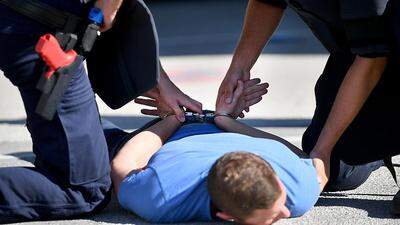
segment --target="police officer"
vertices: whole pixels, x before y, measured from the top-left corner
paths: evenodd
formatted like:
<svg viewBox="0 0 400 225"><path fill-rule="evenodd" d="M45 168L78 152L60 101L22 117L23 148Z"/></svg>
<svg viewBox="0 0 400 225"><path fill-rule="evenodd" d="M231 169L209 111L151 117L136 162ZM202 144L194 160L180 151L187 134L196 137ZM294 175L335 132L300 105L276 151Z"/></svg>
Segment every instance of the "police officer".
<svg viewBox="0 0 400 225"><path fill-rule="evenodd" d="M327 182L329 177L331 181L329 186L333 187L339 176L341 164L360 165L390 157L400 153L397 141L400 117L400 107L395 107L400 98L398 86L400 68L398 54L393 46L393 30L396 25L391 22L393 17L392 4L397 1L380 0L250 0L248 6L241 38L236 49L229 69L220 87L218 96L229 102L238 79L245 80L250 79L250 71L264 47L277 27L281 19L285 8L289 6L302 18L316 36L330 53L330 57L315 87L316 107L312 121L303 136L303 149L311 155L317 168L325 171L326 176L320 178L323 185ZM363 167L353 167L364 171L359 171L363 178L358 179L362 184L372 171L380 166L376 162ZM359 186L355 183L345 185L344 189ZM400 213L400 207L397 205L397 213Z"/></svg>
<svg viewBox="0 0 400 225"><path fill-rule="evenodd" d="M41 92L35 88L43 69L43 63L35 52L34 47L40 36L52 30L5 7L0 4L0 68L8 79L19 89L25 108L27 116L26 124L32 138L33 146L33 151L36 156L34 167L12 167L0 168L0 223L13 222L28 220L56 219L88 214L102 209L108 203L111 183L110 176L109 158L106 141L101 125L93 91L82 64L72 75L72 79L58 107L54 119L50 121L42 119L35 111ZM201 104L193 100L181 92L169 79L165 72L161 71L160 83L147 94L152 96L175 112L181 120L183 115L179 106L183 105L197 112L201 112ZM122 0L113 0L103 1L99 0L96 5L101 8L104 14L103 32L111 28ZM61 1L41 0L43 2L59 9L79 14L83 6L79 1Z"/></svg>

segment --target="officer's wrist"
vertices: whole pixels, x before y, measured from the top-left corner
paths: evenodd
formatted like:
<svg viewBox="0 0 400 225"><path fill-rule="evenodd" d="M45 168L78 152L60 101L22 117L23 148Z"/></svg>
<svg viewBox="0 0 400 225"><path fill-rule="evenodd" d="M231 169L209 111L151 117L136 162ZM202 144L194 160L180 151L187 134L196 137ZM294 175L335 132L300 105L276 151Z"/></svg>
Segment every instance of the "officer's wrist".
<svg viewBox="0 0 400 225"><path fill-rule="evenodd" d="M232 63L228 70L228 74L231 73L242 74L249 73L250 69L250 66L243 63L233 63L232 61Z"/></svg>
<svg viewBox="0 0 400 225"><path fill-rule="evenodd" d="M235 72L250 72L252 65L252 64L249 60L248 62L248 57L244 57L236 56L237 57L233 57L232 61L228 70L228 71Z"/></svg>

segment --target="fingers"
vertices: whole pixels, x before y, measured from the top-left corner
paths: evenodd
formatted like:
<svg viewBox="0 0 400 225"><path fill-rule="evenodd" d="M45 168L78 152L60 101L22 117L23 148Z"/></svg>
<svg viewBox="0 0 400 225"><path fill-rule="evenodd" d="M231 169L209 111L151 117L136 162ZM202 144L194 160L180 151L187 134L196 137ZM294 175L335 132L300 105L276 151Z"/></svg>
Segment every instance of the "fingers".
<svg viewBox="0 0 400 225"><path fill-rule="evenodd" d="M199 102L195 100L190 98L191 97L186 96L186 97L183 101L179 101L180 105L184 106L186 108L192 110L190 111L196 112L201 114L203 112L202 109L202 104Z"/></svg>
<svg viewBox="0 0 400 225"><path fill-rule="evenodd" d="M262 97L258 97L258 98L253 99L249 101L246 101L246 107L249 107L258 103L262 100Z"/></svg>
<svg viewBox="0 0 400 225"><path fill-rule="evenodd" d="M224 101L225 99L225 103L229 104L232 103L233 99L232 97L233 91L233 87L230 86L226 88L223 94L224 98L225 97Z"/></svg>
<svg viewBox="0 0 400 225"><path fill-rule="evenodd" d="M244 85L244 83L240 80L239 80L236 88L233 94L233 96L232 103L236 103L239 99L243 93Z"/></svg>
<svg viewBox="0 0 400 225"><path fill-rule="evenodd" d="M263 90L256 92L253 93L249 95L247 95L244 97L245 101L249 101L256 98L260 97L264 95L268 92L265 88L264 90Z"/></svg>
<svg viewBox="0 0 400 225"><path fill-rule="evenodd" d="M237 81L240 80L248 80L250 76L250 74L251 73L240 70L238 71L228 71L223 81L220 86L218 93L217 101L224 97L223 101L227 104L228 104L232 103L233 93L237 85Z"/></svg>
<svg viewBox="0 0 400 225"><path fill-rule="evenodd" d="M261 83L263 84L259 84L251 86L247 88L245 88L244 93L246 95L253 94L251 93L257 92L263 90L268 90L266 89L270 86L269 85L268 83Z"/></svg>
<svg viewBox="0 0 400 225"><path fill-rule="evenodd" d="M185 120L184 112L183 111L179 106L177 103L176 106L172 107L172 111L173 110L176 117L180 122L184 122Z"/></svg>
<svg viewBox="0 0 400 225"><path fill-rule="evenodd" d="M147 115L155 116L159 116L159 114L158 110L144 109L142 109L141 112L142 114Z"/></svg>
<svg viewBox="0 0 400 225"><path fill-rule="evenodd" d="M218 98L225 98L223 99L226 104L231 104L233 100L233 97L234 91L237 87L237 83L238 79L233 79L235 80L229 80L225 82L224 81L221 88L222 88L221 94L220 92Z"/></svg>
<svg viewBox="0 0 400 225"><path fill-rule="evenodd" d="M244 84L244 88L246 89L260 83L262 81L258 78L253 78L253 79L245 81Z"/></svg>
<svg viewBox="0 0 400 225"><path fill-rule="evenodd" d="M156 107L158 106L156 101L151 99L146 99L138 98L134 100L135 103L143 105L152 107Z"/></svg>

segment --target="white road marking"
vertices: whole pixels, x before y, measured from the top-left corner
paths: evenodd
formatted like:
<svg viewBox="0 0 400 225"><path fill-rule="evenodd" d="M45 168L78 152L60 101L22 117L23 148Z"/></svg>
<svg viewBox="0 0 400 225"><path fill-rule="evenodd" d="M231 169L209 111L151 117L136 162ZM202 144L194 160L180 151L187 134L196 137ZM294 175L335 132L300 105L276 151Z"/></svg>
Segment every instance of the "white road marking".
<svg viewBox="0 0 400 225"><path fill-rule="evenodd" d="M0 154L0 160L18 160L18 158L13 156L8 155L4 155Z"/></svg>
<svg viewBox="0 0 400 225"><path fill-rule="evenodd" d="M285 136L281 137L288 141L293 143L297 142L301 142L302 140L302 136L295 135L297 136Z"/></svg>

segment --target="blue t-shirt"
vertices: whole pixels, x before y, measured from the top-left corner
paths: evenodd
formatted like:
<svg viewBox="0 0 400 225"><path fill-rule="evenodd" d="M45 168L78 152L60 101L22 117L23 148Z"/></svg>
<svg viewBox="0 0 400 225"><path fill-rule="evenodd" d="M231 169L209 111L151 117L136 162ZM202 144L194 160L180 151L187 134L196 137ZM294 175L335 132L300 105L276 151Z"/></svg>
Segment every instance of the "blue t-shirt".
<svg viewBox="0 0 400 225"><path fill-rule="evenodd" d="M284 185L287 193L287 200L286 205L291 213L291 217L297 217L302 215L313 207L319 197L319 186L316 171L310 159L301 159L284 145L279 142L268 139L256 138L234 133L225 133L213 125L205 124L193 124L182 127L171 138L151 159L146 169L136 174L130 175L122 182L118 196L120 204L126 209L151 222L163 222L161 223L192 221L211 221L210 200L206 185L206 180L209 170L216 160L226 153L237 151L245 151L257 154L269 162Z"/></svg>

